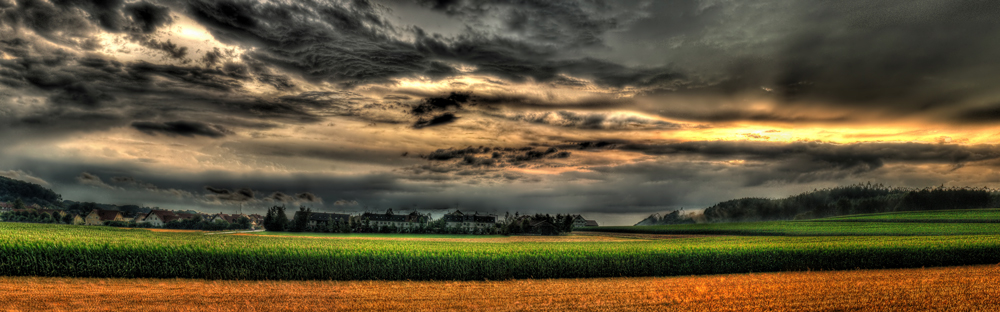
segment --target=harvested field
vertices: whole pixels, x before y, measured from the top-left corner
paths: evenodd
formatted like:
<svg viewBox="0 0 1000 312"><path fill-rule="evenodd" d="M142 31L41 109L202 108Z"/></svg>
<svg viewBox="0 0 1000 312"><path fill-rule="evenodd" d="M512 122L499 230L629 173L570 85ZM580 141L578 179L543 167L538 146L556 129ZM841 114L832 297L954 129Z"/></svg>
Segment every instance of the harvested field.
<svg viewBox="0 0 1000 312"><path fill-rule="evenodd" d="M77 278L0 277L0 305L7 311L61 310L65 311L106 310L169 311L183 310L204 311L347 311L370 310L421 311L663 311L750 311L1000 311L1000 265L941 268L770 273L654 278L616 278L451 282L408 282L374 281L341 282L323 281L215 281L176 279L101 279Z"/></svg>

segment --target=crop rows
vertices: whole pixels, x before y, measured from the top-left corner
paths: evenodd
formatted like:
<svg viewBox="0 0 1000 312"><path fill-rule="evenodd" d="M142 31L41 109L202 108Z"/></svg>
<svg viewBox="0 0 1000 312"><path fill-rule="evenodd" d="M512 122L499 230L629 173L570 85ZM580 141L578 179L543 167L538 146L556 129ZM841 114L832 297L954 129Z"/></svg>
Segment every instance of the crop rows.
<svg viewBox="0 0 1000 312"><path fill-rule="evenodd" d="M618 242L529 243L470 243L376 240L336 240L286 237L207 235L196 233L157 233L140 230L36 224L0 223L0 275L62 276L73 277L121 277L308 280L497 280L527 278L566 278L685 275L800 270L821 270L867 268L892 268L1000 263L1000 241L997 235L906 237L724 237Z"/></svg>

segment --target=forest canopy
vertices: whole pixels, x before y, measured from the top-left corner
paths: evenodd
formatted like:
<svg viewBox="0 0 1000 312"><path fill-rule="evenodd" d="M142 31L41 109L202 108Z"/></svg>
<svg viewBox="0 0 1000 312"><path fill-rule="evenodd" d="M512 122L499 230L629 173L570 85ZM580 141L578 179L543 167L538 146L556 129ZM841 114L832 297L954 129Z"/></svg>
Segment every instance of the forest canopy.
<svg viewBox="0 0 1000 312"><path fill-rule="evenodd" d="M26 205L37 204L41 206L58 207L62 207L62 196L49 189L36 184L8 178L0 176L0 202L13 202L20 198Z"/></svg>

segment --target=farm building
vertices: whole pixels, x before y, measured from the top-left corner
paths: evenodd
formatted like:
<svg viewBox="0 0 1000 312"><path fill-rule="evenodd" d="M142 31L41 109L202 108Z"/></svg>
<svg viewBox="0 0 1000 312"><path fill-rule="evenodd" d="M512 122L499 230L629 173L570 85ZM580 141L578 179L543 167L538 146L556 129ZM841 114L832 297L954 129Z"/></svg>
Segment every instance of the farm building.
<svg viewBox="0 0 1000 312"><path fill-rule="evenodd" d="M588 220L584 218L580 215L575 215L573 221L573 228L576 228L592 226L598 226L597 222L593 220Z"/></svg>
<svg viewBox="0 0 1000 312"><path fill-rule="evenodd" d="M263 224L264 216L262 216L258 214L252 214L247 217L251 220L250 221L251 225L256 227L257 226Z"/></svg>
<svg viewBox="0 0 1000 312"><path fill-rule="evenodd" d="M178 215L171 211L161 210L153 210L144 216L142 223L148 223L153 226L160 227L169 222L173 220L179 219Z"/></svg>
<svg viewBox="0 0 1000 312"><path fill-rule="evenodd" d="M346 214L328 213L322 213L312 212L309 216L308 222L309 226L318 226L323 227L328 226L329 221L335 221L339 220L341 222L346 223L349 221L350 215Z"/></svg>
<svg viewBox="0 0 1000 312"><path fill-rule="evenodd" d="M361 220L367 220L370 222L370 226L377 228L388 226L394 226L402 228L416 227L427 222L429 218L426 216L421 215L415 211L407 215L394 215L391 209L384 214L375 214L367 212L361 215Z"/></svg>
<svg viewBox="0 0 1000 312"><path fill-rule="evenodd" d="M443 217L447 227L461 227L469 230L480 229L488 229L496 226L497 217L494 215L478 215L478 213L471 215L467 215L457 210L454 213L447 214Z"/></svg>
<svg viewBox="0 0 1000 312"><path fill-rule="evenodd" d="M93 209L85 218L85 225L103 225L103 221L122 221L122 216L120 211L108 210Z"/></svg>

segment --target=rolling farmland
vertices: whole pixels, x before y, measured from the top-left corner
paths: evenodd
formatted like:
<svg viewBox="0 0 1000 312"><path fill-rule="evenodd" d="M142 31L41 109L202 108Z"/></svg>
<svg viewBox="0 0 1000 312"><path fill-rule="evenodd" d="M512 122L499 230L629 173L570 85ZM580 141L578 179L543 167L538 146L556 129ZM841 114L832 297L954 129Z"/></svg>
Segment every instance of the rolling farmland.
<svg viewBox="0 0 1000 312"><path fill-rule="evenodd" d="M835 222L897 222L950 223L1000 223L1000 209L970 209L966 210L954 210L922 211L883 213L842 216L814 220L812 221Z"/></svg>
<svg viewBox="0 0 1000 312"><path fill-rule="evenodd" d="M585 231L628 233L669 234L685 234L775 236L916 236L993 235L1000 234L1000 209L976 209L966 210L901 212L846 216L800 221L776 221L720 223L639 226L615 226L588 228Z"/></svg>
<svg viewBox="0 0 1000 312"><path fill-rule="evenodd" d="M753 223L696 225L692 227L633 227L651 233L704 234L690 229L712 229L714 233L759 234L752 236L675 237L667 239L649 238L614 238L560 239L513 237L444 238L435 236L407 238L375 235L340 239L337 234L326 237L251 235L208 235L196 232L154 232L146 230L0 222L0 275L22 276L165 278L192 278L258 280L497 280L532 278L579 278L637 276L660 276L810 270L872 269L1000 263L1000 224L845 222L765 222Z"/></svg>

